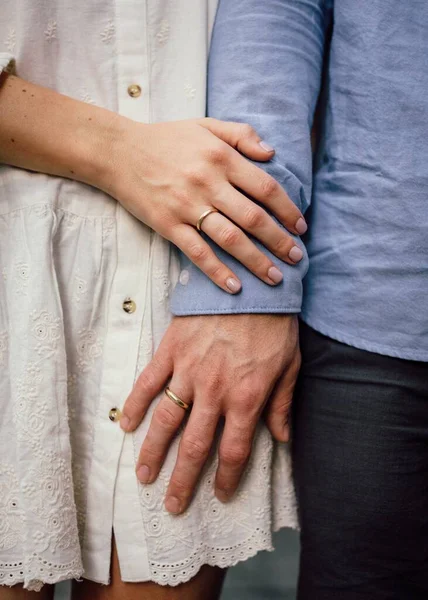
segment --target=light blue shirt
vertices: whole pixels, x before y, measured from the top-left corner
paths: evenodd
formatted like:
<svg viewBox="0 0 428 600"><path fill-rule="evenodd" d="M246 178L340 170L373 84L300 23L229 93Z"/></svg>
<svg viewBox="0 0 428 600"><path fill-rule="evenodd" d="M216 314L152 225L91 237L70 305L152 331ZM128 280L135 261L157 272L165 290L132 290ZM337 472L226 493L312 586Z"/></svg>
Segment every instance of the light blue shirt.
<svg viewBox="0 0 428 600"><path fill-rule="evenodd" d="M276 177L303 212L313 201L307 216L310 228L305 240L311 266L304 282L302 318L319 332L359 348L408 359L428 361L428 2L424 0L256 0L221 0L214 31L209 70L209 114L221 119L249 122L277 152L273 162L260 166ZM297 268L275 260L284 273L284 282L275 288L267 286L216 247L216 252L238 273L244 285L241 294L232 297L221 291L183 257L183 266L191 273L187 285L178 284L173 294L172 309L176 315L252 312L276 313L298 312L302 304L302 280L307 269L306 258ZM310 144L310 131L325 64L318 149L313 178Z"/></svg>

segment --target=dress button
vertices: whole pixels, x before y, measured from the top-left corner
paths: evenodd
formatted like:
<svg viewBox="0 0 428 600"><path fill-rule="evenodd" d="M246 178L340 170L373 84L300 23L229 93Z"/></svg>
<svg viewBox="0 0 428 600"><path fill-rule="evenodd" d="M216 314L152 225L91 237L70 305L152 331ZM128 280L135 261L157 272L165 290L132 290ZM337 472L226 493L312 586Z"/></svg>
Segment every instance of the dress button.
<svg viewBox="0 0 428 600"><path fill-rule="evenodd" d="M130 97L136 98L140 96L142 91L140 86L137 84L130 84L128 88L128 93Z"/></svg>
<svg viewBox="0 0 428 600"><path fill-rule="evenodd" d="M124 300L122 307L125 312L129 314L134 313L136 309L136 303L132 300L129 298L128 298Z"/></svg>
<svg viewBox="0 0 428 600"><path fill-rule="evenodd" d="M109 418L112 422L116 422L120 420L121 416L121 410L116 407L112 408L111 408L109 412Z"/></svg>

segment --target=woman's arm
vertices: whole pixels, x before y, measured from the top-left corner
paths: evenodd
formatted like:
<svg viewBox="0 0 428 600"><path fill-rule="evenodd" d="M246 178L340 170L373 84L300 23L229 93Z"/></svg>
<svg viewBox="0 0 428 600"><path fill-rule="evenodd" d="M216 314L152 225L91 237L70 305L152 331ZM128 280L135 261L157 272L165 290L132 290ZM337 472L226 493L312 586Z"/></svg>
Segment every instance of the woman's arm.
<svg viewBox="0 0 428 600"><path fill-rule="evenodd" d="M0 162L33 171L74 179L97 187L108 178L108 149L116 143L120 128L120 117L113 112L78 101L3 72L0 78Z"/></svg>
<svg viewBox="0 0 428 600"><path fill-rule="evenodd" d="M281 276L272 260L259 250L238 226L258 237L260 241L291 264L296 262L289 253L295 245L293 239L278 227L269 215L235 188L240 189L267 206L292 231L296 231L301 214L276 182L244 158L240 152L256 160L269 160L274 152L264 149L257 134L247 126L208 119L152 124L141 124L104 109L75 100L11 75L2 74L0 84L0 162L30 170L73 179L92 185L112 195L133 215L176 245L223 290L233 293L239 291L241 284L231 269L225 266L194 227L203 212L214 207L223 213L212 214L204 222L204 231L220 246L232 254L266 283L274 286Z"/></svg>

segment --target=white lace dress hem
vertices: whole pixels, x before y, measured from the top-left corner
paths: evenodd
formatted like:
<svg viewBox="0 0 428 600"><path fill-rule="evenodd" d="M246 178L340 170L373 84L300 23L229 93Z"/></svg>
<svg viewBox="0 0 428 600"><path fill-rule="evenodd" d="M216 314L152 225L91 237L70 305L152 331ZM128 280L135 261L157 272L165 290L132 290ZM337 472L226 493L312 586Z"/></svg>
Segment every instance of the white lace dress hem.
<svg viewBox="0 0 428 600"><path fill-rule="evenodd" d="M245 542L222 548L218 548L206 546L195 550L185 561L173 563L167 565L151 561L150 565L152 576L150 580L159 585L166 586L175 586L187 582L195 576L204 564L225 569L232 567L243 561L253 557L260 551L275 551L272 542L271 531L257 529ZM40 591L44 585L52 585L68 580L86 578L80 561L76 561L71 565L61 567L48 563L36 561L39 565L28 569L24 578L23 562L7 563L0 563L0 585L12 586L20 584L29 591ZM289 522L280 525L275 529L276 531L284 527L297 528L297 523L291 515ZM139 579L128 578L123 581L138 583ZM97 579L87 578L102 584L106 583Z"/></svg>

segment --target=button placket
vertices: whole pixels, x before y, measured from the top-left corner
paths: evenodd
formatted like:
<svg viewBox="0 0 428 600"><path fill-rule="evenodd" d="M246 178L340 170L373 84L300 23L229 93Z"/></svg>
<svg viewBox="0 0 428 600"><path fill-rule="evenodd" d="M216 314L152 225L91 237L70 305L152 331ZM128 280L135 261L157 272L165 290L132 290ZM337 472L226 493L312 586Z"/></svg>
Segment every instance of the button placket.
<svg viewBox="0 0 428 600"><path fill-rule="evenodd" d="M100 389L101 417L95 426L93 453L93 463L106 465L106 469L92 469L88 489L87 517L85 531L92 533L84 538L82 554L90 565L90 570L103 582L108 583L110 570L109 542L113 525L118 466L122 458L122 449L127 437L119 425L121 413L116 403L124 402L134 383L142 323L144 318L150 250L150 234L145 227L117 204L117 228L118 248L117 265L110 296L108 332L105 341L103 375ZM116 70L118 113L138 122L148 123L151 119L150 108L150 59L148 55L148 31L141 32L148 20L147 15L148 1L123 0L115 3L115 24L117 55ZM120 472L129 469L133 487L138 501L133 460L133 437L128 435L131 461L124 457ZM147 555L139 556L140 580L149 580L151 572ZM128 549L122 538L118 550L120 563L125 563ZM139 544L144 547L144 526L139 531ZM101 512L100 504L106 508Z"/></svg>

